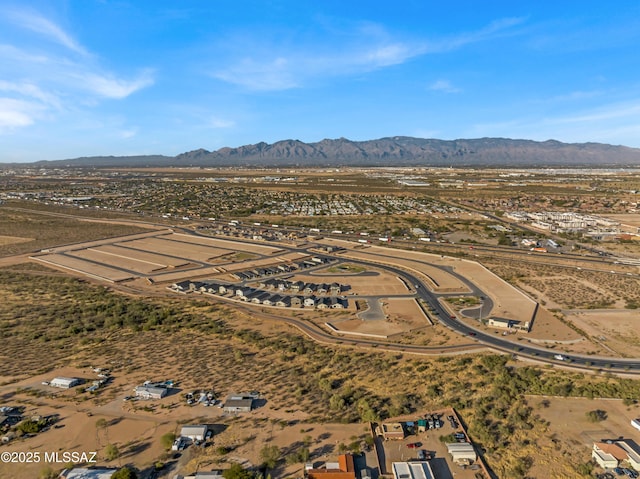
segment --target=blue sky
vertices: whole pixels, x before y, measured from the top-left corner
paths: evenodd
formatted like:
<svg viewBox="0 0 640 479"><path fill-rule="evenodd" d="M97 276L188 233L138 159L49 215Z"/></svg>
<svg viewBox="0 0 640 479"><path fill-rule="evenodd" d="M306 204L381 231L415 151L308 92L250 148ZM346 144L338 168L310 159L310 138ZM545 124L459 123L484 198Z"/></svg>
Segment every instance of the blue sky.
<svg viewBox="0 0 640 479"><path fill-rule="evenodd" d="M592 141L640 147L640 2L634 1L477 1L400 0L396 1L273 0L269 1L181 0L87 0L65 1L0 1L0 162L48 160L96 155L173 154L200 148L210 149L291 138L309 142L342 137L359 140L401 135L443 139L501 137L578 142Z"/></svg>

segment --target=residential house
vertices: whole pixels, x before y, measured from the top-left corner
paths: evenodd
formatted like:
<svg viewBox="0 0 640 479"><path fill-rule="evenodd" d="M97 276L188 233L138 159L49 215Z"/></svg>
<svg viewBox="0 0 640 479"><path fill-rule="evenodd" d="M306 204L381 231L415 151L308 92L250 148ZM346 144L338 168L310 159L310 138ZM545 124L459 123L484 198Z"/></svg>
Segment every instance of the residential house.
<svg viewBox="0 0 640 479"><path fill-rule="evenodd" d="M336 463L327 462L323 468L313 468L312 464L305 466L304 476L308 479L356 479L356 474L353 456L350 454L343 454L338 457L338 462Z"/></svg>

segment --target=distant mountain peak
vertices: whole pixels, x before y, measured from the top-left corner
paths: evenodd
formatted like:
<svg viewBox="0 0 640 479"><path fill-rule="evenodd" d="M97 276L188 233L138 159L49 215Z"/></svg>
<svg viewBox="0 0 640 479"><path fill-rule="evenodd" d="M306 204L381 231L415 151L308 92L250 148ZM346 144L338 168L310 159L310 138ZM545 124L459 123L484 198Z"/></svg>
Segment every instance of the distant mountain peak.
<svg viewBox="0 0 640 479"><path fill-rule="evenodd" d="M284 139L271 144L265 142L235 147L224 147L212 152L201 148L170 157L157 155L140 157L97 157L68 160L39 162L33 165L44 166L191 166L214 167L230 166L245 167L297 166L304 167L333 166L389 166L532 167L561 166L568 167L587 166L596 167L619 166L640 166L640 149L596 143L584 143L570 144L551 139L544 141L498 138L461 139L451 140L426 139L403 136L393 136L373 140L355 141L342 137L335 139L326 139L313 143L306 143L296 139Z"/></svg>

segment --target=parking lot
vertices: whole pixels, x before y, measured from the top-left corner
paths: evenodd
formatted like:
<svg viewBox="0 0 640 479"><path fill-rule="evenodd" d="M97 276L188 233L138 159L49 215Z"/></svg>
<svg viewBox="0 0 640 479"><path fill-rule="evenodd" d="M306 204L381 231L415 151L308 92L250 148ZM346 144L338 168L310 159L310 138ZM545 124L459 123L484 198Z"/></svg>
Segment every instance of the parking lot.
<svg viewBox="0 0 640 479"><path fill-rule="evenodd" d="M402 420L405 437L401 439L380 440L377 444L381 444L386 471L392 472L392 462L428 461L435 476L439 479L475 479L484 475L476 476L476 474L483 474L482 466L477 462L464 466L458 465L453 462L441 437L447 437L446 442L466 441L467 437L457 418L452 413L451 409L427 413L419 419Z"/></svg>

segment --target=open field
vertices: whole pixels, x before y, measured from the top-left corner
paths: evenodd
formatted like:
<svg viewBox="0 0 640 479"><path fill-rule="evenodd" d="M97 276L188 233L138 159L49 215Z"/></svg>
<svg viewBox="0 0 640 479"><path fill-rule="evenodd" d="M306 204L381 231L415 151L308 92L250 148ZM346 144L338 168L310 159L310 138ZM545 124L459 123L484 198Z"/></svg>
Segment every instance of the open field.
<svg viewBox="0 0 640 479"><path fill-rule="evenodd" d="M6 256L38 251L40 249L84 241L114 237L148 231L148 228L126 224L111 223L106 220L102 222L91 222L71 217L58 217L40 213L36 210L16 210L3 205L0 209L0 231L11 232L14 237L23 239L26 241L0 241L0 256Z"/></svg>
<svg viewBox="0 0 640 479"><path fill-rule="evenodd" d="M33 241L35 239L33 238L26 238L11 236L6 236L0 235L0 247L17 243L21 243Z"/></svg>
<svg viewBox="0 0 640 479"><path fill-rule="evenodd" d="M227 249L233 251L241 250L243 252L248 253L252 253L260 255L274 255L283 251L280 248L244 242L204 237L201 236L195 237L191 235L177 233L173 236L175 240L198 245L203 244L212 246L218 248Z"/></svg>
<svg viewBox="0 0 640 479"><path fill-rule="evenodd" d="M343 274L316 274L315 272L311 274L294 274L291 281L317 282L336 282L349 285L351 289L346 293L350 295L364 295L368 296L381 295L396 295L409 294L409 292L404 284L394 275L382 270L378 270L374 268L368 268L366 273L342 275Z"/></svg>
<svg viewBox="0 0 640 479"><path fill-rule="evenodd" d="M531 477L572 477L571 467L564 461L560 460L560 456L571 458L574 463L583 464L589 462L593 443L608 439L628 438L640 443L639 432L630 425L630 421L640 414L639 406L625 406L621 400L610 400L579 398L541 397L529 396L531 405L547 423L548 432L537 441L539 452L534 458L533 466L530 472ZM595 423L587 419L587 413L597 409L605 411L608 418L601 422Z"/></svg>
<svg viewBox="0 0 640 479"><path fill-rule="evenodd" d="M640 312L635 311L611 310L586 311L566 312L566 320L571 322L590 336L597 338L605 345L623 357L640 357Z"/></svg>
<svg viewBox="0 0 640 479"><path fill-rule="evenodd" d="M233 391L257 389L263 393L268 403L254 413L255 419L301 420L320 436L324 433L320 421L359 421L371 409L378 417L392 417L405 411L454 405L468 422L471 437L485 448L488 463L503 477L523 477L515 472L527 467L526 456L536 457L534 443L545 436L546 429L521 398L521 392L576 395L592 394L634 398L640 391L640 382L523 367L505 368L508 359L489 355L472 355L429 359L318 345L303 338L288 327L260 319L260 314L245 314L226 306L182 297L174 299L135 298L118 295L102 287L69 278L43 275L38 267L36 288L28 267L22 272L0 270L0 332L5 343L0 360L4 402L63 410L70 433L57 447L95 448L96 436L86 424L86 409L95 410L96 417L124 417L112 440L123 451L138 437L128 415L138 418L145 433L139 440L140 453L123 458L144 469L154 460L162 459L150 421L167 422L156 434L174 430L179 420L220 421L216 413L188 408L177 395L146 404L150 411L138 404L123 406L122 397L145 379L166 378L177 380L182 391L213 386L220 395ZM68 370L60 368L78 367L83 377L88 366L112 367L116 380L97 395L66 393L53 397L16 392L20 380L41 391L39 380ZM253 422L233 423L234 435L224 440L237 443L239 456L255 464L260 443L247 440L255 428ZM569 472L566 477L579 477L570 458L552 453L550 457ZM15 443L21 450L40 443L40 436ZM520 446L515 450L503 441L512 427L509 442ZM275 441L285 446L295 435ZM223 460L212 451L207 461ZM42 440L49 444L47 437L53 430L42 433ZM327 443L344 439L337 433ZM25 305L23 298L28 293L32 301ZM424 373L438 370L438 375Z"/></svg>

